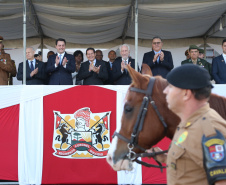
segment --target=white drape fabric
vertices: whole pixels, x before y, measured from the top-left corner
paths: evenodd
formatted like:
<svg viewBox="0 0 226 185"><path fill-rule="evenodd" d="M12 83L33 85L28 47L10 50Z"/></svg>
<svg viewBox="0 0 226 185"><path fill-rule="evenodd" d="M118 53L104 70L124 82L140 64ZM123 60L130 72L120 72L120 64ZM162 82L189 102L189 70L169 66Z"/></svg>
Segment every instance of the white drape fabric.
<svg viewBox="0 0 226 185"><path fill-rule="evenodd" d="M122 1L118 0L110 1L96 0L92 3L89 1L68 1L68 3L61 1L55 1L33 0L33 4L41 26L45 36L56 38L62 37L73 43L84 44L102 43L111 41L123 35L124 28L128 29L127 36L135 38L134 15L134 11L132 7L132 14L130 14L131 0L126 0ZM164 0L162 1L150 0L148 1L138 1L138 13L139 33L138 35L140 39L150 39L154 36L158 35L165 39L172 39L192 37L196 37L205 34L221 15L225 12L226 0L204 0L194 1L186 0L178 2L177 0L168 1ZM0 11L0 26L0 33L6 39L18 39L23 37L23 13L23 3L16 3L8 0L1 2ZM29 8L29 3L27 3L27 37L37 36L39 35L35 27L35 19ZM226 28L222 31L218 31L218 25L210 31L213 36L224 37L226 33ZM126 24L127 20L131 20L132 24L127 26ZM226 22L226 19L223 19L223 26Z"/></svg>
<svg viewBox="0 0 226 185"><path fill-rule="evenodd" d="M142 184L142 169L141 165L136 164L138 163L133 163L133 165L134 169L131 171L119 171L117 172L118 184ZM121 127L121 118L123 111L126 95L128 87L127 87L120 91L117 91L117 128L116 126L118 133Z"/></svg>
<svg viewBox="0 0 226 185"><path fill-rule="evenodd" d="M23 185L28 184L37 184L37 185L41 184L42 176L43 152L43 97L39 87L38 86L34 86L31 88L24 86L21 92L21 98L26 97L31 95L29 94L35 94L38 96L33 99L26 101L21 101L20 104L19 130L19 137L18 158L18 170L19 184Z"/></svg>
<svg viewBox="0 0 226 185"><path fill-rule="evenodd" d="M207 31L215 22L219 18L218 13L225 13L226 1L210 1L206 2L202 1L192 2L184 1L181 3L170 1L170 3L166 2L161 4L157 3L139 4L139 13L138 17L139 29L139 38L150 39L157 35L165 39L174 39L199 36L205 34ZM135 31L135 27L133 23L128 32L128 36L134 37ZM218 31L215 35L220 34ZM224 29L224 35L226 32Z"/></svg>

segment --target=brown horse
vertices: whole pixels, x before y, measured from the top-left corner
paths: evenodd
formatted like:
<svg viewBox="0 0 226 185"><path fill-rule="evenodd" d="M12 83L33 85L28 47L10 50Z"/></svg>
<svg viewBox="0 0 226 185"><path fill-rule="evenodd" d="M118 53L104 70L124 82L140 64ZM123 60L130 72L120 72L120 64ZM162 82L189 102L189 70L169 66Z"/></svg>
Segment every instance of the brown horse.
<svg viewBox="0 0 226 185"><path fill-rule="evenodd" d="M144 120L143 128L138 137L138 145L145 149L149 149L158 142L165 137L172 139L176 128L180 121L180 118L168 109L167 103L163 91L168 84L166 80L161 77L156 76L152 93L152 99L155 103L160 113L164 119L167 126L166 132L163 125L152 106L150 102L147 108L147 113ZM146 74L140 74L130 67L128 67L128 70L132 79L132 83L129 88L127 93L123 114L121 120L121 126L119 134L128 139L130 139L133 131L134 126L145 94L137 92L131 91L132 87L138 88L144 90L146 90L150 80L151 71L149 67L143 66L142 73L145 72ZM128 157L129 150L126 142L121 139L114 137L111 147L108 153L107 161L114 170L132 170L132 164ZM210 101L210 106L214 109L226 120L226 98L213 94L211 94ZM132 150L136 153L141 153L141 149L135 148Z"/></svg>

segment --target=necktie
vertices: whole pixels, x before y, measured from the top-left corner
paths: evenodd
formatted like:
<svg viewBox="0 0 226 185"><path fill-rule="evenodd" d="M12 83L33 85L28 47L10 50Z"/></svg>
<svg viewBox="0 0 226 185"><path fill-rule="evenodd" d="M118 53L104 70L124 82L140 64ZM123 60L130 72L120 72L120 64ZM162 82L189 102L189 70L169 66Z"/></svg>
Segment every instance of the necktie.
<svg viewBox="0 0 226 185"><path fill-rule="evenodd" d="M195 60L193 61L192 59L192 63L196 65L197 64L197 60Z"/></svg>
<svg viewBox="0 0 226 185"><path fill-rule="evenodd" d="M158 56L157 60L157 64L158 62L159 64L160 56Z"/></svg>
<svg viewBox="0 0 226 185"><path fill-rule="evenodd" d="M60 61L60 66L62 62L61 54L59 55Z"/></svg>
<svg viewBox="0 0 226 185"><path fill-rule="evenodd" d="M158 56L157 61L158 65L159 64L160 56ZM160 54L162 52L157 52L154 54Z"/></svg>
<svg viewBox="0 0 226 185"><path fill-rule="evenodd" d="M92 68L94 65L94 61L92 61L91 64Z"/></svg>
<svg viewBox="0 0 226 185"><path fill-rule="evenodd" d="M33 60L32 62L31 60L31 66L30 67L32 72L34 69Z"/></svg>

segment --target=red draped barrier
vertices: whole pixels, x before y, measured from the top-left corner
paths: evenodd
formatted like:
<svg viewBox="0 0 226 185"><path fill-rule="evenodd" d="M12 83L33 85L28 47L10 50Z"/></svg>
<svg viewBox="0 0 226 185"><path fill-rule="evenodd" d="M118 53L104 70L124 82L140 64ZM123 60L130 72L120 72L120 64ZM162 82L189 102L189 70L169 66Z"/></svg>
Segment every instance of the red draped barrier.
<svg viewBox="0 0 226 185"><path fill-rule="evenodd" d="M16 105L1 109L0 110L0 161L0 179L3 180L7 180L18 181L18 142L19 122L19 105Z"/></svg>
<svg viewBox="0 0 226 185"><path fill-rule="evenodd" d="M65 184L70 183L75 184L102 184L117 184L117 173L111 169L107 163L105 158L96 159L76 159L60 158L53 155L54 151L52 147L54 124L54 118L53 111L59 111L64 114L68 113L72 114L76 111L84 107L89 107L91 111L96 113L100 112L104 112L111 111L110 122L110 135L112 135L116 128L116 92L111 90L95 86L78 86L78 87L69 89L56 93L49 95L44 97L44 149L43 168L43 172L42 183L47 184L55 183L60 184Z"/></svg>

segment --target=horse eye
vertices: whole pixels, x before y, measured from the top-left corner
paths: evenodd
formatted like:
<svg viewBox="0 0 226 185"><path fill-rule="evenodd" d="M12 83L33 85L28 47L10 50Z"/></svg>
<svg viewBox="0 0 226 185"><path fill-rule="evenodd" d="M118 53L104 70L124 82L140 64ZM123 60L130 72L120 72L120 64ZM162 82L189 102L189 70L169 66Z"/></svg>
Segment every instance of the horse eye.
<svg viewBox="0 0 226 185"><path fill-rule="evenodd" d="M124 107L124 111L126 112L130 112L134 109L129 105L125 105Z"/></svg>

